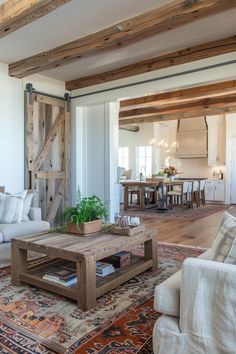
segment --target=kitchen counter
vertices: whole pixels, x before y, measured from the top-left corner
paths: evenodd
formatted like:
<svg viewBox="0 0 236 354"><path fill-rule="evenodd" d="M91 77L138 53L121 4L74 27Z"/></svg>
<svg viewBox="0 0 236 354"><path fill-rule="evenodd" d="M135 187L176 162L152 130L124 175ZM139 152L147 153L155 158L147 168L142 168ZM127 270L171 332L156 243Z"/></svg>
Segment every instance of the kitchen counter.
<svg viewBox="0 0 236 354"><path fill-rule="evenodd" d="M178 180L207 180L208 178L203 177L195 178L191 177L185 178L187 177L184 178L180 177L182 178L178 178Z"/></svg>

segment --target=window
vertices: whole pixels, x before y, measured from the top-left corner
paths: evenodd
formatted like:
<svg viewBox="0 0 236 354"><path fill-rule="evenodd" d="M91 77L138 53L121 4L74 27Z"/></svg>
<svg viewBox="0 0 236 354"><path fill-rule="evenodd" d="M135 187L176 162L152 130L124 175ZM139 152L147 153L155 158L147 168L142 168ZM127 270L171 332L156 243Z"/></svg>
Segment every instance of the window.
<svg viewBox="0 0 236 354"><path fill-rule="evenodd" d="M120 167L124 167L127 171L129 168L129 148L127 147L119 147L118 165Z"/></svg>
<svg viewBox="0 0 236 354"><path fill-rule="evenodd" d="M140 146L136 148L136 177L139 177L139 174L142 173L143 175L147 177L152 175L152 146Z"/></svg>

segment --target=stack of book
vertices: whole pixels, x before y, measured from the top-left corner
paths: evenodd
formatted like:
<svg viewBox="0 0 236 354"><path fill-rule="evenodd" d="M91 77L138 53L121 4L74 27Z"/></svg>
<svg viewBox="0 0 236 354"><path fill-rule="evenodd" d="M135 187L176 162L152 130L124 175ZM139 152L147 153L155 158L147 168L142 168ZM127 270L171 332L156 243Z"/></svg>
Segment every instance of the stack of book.
<svg viewBox="0 0 236 354"><path fill-rule="evenodd" d="M99 261L97 261L96 264L96 273L98 276L102 276L103 277L108 275L114 272L115 270L114 266L111 264L105 262Z"/></svg>
<svg viewBox="0 0 236 354"><path fill-rule="evenodd" d="M77 282L77 275L75 269L64 266L60 266L59 269L57 269L53 268L48 270L43 277L43 279L54 282L60 284L64 286L73 287Z"/></svg>

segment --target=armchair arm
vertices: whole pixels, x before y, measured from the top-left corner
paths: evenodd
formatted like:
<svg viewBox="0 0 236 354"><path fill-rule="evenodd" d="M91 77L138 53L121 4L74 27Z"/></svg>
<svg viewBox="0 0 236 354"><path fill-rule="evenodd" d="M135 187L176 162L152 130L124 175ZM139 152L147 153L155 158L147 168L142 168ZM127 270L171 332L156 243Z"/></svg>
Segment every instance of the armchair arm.
<svg viewBox="0 0 236 354"><path fill-rule="evenodd" d="M199 259L190 258L185 260L182 266L181 275L180 302L180 331L183 333L188 333L192 339L193 342L196 346L200 337L203 347L201 348L207 348L214 349L213 353L218 353L217 348L222 353L235 353L236 318L235 314L236 306L236 266L229 264Z"/></svg>
<svg viewBox="0 0 236 354"><path fill-rule="evenodd" d="M33 221L38 221L42 220L41 212L41 208L35 207L31 207L29 213L29 219Z"/></svg>

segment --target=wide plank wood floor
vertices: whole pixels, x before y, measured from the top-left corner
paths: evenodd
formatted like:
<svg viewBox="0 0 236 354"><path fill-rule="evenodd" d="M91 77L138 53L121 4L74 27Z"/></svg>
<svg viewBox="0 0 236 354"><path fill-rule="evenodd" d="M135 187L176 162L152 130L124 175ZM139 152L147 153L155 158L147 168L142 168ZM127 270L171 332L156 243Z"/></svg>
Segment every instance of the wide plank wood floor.
<svg viewBox="0 0 236 354"><path fill-rule="evenodd" d="M211 247L214 237L219 227L224 211L219 211L211 215L204 217L194 221L191 221L179 218L173 219L164 218L159 220L155 215L151 214L143 217L143 222L146 226L146 228L150 228L156 230L158 234L158 240L162 242L196 246L207 248Z"/></svg>

